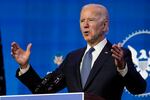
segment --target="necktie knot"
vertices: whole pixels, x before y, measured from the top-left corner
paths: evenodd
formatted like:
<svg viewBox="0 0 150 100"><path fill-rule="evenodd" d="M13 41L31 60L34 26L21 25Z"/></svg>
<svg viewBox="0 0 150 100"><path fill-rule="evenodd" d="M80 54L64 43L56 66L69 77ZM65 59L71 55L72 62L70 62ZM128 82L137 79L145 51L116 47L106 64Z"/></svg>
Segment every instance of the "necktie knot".
<svg viewBox="0 0 150 100"><path fill-rule="evenodd" d="M84 59L88 59L86 58L89 57L88 60L85 61L92 61L92 53L95 49L91 47L86 53ZM90 65L91 67L91 64Z"/></svg>
<svg viewBox="0 0 150 100"><path fill-rule="evenodd" d="M92 46L88 51L90 54L95 50Z"/></svg>

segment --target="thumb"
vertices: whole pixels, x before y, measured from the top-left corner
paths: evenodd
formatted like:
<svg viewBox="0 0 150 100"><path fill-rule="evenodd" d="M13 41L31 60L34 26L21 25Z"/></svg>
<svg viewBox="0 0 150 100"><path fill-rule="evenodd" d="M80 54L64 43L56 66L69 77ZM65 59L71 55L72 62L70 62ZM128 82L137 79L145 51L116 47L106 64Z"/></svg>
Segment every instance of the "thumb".
<svg viewBox="0 0 150 100"><path fill-rule="evenodd" d="M122 47L122 43L120 41L118 44L118 47Z"/></svg>
<svg viewBox="0 0 150 100"><path fill-rule="evenodd" d="M29 43L27 47L27 50L25 51L30 52L31 46L32 48L32 43Z"/></svg>

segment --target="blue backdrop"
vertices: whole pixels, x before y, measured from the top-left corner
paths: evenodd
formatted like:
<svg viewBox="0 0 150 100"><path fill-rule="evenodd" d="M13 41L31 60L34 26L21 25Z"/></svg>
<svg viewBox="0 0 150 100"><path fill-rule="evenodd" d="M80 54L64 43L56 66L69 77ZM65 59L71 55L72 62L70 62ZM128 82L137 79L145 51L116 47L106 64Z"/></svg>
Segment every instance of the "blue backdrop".
<svg viewBox="0 0 150 100"><path fill-rule="evenodd" d="M122 42L124 47L132 48L132 50L135 56L132 58L138 61L134 63L138 66L135 66L141 74L147 81L148 86L144 95L134 96L125 90L123 97L122 95L123 100L146 100L150 99L150 97L148 94L150 91L150 82L149 78L150 66L150 46L148 45L150 42L150 5L149 7L150 1L148 0L0 0L0 27L2 35L2 40L4 60L5 73L6 79L7 95L26 94L32 93L21 83L16 79L15 74L18 65L13 59L10 54L11 48L10 49L11 42L15 41L19 43L21 47L26 48L27 44L31 42L33 44L31 53L30 62L41 77L44 77L47 72L54 70L57 66L53 61L56 56L61 56L65 57L67 53L73 50L83 46L86 44L81 34L79 24L80 11L82 6L88 3L100 3L107 7L109 11L110 15L110 28L109 32L107 36L110 41L114 43ZM140 56L142 55L141 50L145 51L145 56ZM142 64L142 68L137 64ZM68 90L64 90L60 92L65 92Z"/></svg>

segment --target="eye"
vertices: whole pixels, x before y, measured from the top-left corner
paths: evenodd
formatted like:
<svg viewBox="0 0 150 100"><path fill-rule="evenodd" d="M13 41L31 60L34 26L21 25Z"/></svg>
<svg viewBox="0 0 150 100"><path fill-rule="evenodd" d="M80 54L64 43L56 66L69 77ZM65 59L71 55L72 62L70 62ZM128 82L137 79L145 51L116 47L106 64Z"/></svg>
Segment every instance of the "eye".
<svg viewBox="0 0 150 100"><path fill-rule="evenodd" d="M89 21L95 21L93 19L89 19Z"/></svg>
<svg viewBox="0 0 150 100"><path fill-rule="evenodd" d="M93 18L89 18L89 21L95 21L97 19Z"/></svg>
<svg viewBox="0 0 150 100"><path fill-rule="evenodd" d="M81 23L85 21L86 20L82 19L80 21Z"/></svg>

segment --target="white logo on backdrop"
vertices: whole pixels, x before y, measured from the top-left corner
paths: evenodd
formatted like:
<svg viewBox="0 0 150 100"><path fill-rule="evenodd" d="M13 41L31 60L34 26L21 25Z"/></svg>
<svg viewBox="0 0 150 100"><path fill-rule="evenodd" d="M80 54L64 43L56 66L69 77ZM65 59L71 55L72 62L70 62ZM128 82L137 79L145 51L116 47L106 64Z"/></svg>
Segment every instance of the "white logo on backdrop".
<svg viewBox="0 0 150 100"><path fill-rule="evenodd" d="M149 35L150 35L150 31L146 30L141 30L143 31L138 31L131 34L129 34L129 36L124 39L126 40L123 40L122 44L124 47L125 43L127 47L131 52L132 56L133 63L135 64L136 69L141 75L145 80L150 76L149 71L150 73L150 50L146 50L146 48L144 48L140 50L139 51L134 48L132 44L127 44L126 43L132 39L137 36L144 35L142 34ZM137 95L139 97L144 97L149 95L149 93L143 93L145 94ZM144 43L143 45L145 45ZM136 39L135 40L136 42Z"/></svg>

